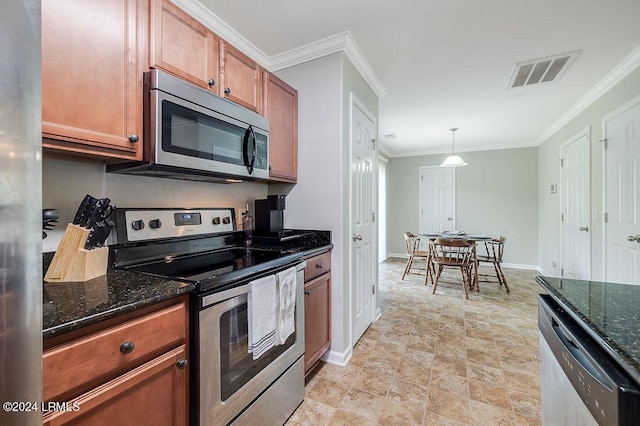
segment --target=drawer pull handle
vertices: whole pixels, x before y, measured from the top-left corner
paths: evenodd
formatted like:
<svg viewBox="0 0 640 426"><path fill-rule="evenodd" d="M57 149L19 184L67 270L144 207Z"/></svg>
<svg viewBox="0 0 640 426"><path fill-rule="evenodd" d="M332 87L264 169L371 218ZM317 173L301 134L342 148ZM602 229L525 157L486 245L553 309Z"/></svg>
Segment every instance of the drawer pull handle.
<svg viewBox="0 0 640 426"><path fill-rule="evenodd" d="M307 290L305 290L304 293L306 295L310 295L311 293L311 291Z"/></svg>
<svg viewBox="0 0 640 426"><path fill-rule="evenodd" d="M321 263L317 263L316 266L316 268L321 269L323 269L323 264Z"/></svg>
<svg viewBox="0 0 640 426"><path fill-rule="evenodd" d="M177 368L182 369L186 368L188 361L185 359L179 359L176 363Z"/></svg>
<svg viewBox="0 0 640 426"><path fill-rule="evenodd" d="M124 354L128 354L132 352L134 350L135 346L136 345L132 342L127 341L127 342L122 343L120 347L120 351Z"/></svg>

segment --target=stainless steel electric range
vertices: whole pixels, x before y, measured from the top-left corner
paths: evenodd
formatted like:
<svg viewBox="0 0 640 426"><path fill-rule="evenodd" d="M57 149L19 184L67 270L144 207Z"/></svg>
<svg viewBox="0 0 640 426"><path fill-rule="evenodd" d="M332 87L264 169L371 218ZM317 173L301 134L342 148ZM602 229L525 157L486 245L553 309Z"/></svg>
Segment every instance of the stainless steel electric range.
<svg viewBox="0 0 640 426"><path fill-rule="evenodd" d="M304 398L304 262L301 254L272 248L257 248L244 245L236 226L235 212L232 208L162 209L120 208L116 210L116 224L115 239L110 246L112 267L195 284L196 289L191 298L190 332L191 424L207 425L242 424L283 424ZM295 331L281 344L274 346L255 360L248 350L248 304L251 285L260 279L292 268L295 267Z"/></svg>

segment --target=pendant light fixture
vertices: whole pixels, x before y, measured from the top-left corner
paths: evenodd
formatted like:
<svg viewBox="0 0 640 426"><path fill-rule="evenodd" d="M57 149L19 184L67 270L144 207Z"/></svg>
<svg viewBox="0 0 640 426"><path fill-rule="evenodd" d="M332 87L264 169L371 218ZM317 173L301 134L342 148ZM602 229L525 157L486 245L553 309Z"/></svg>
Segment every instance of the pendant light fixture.
<svg viewBox="0 0 640 426"><path fill-rule="evenodd" d="M440 166L441 167L456 167L465 166L468 164L460 157L455 154L455 140L454 135L458 128L451 128L450 130L452 133L452 154L446 158Z"/></svg>

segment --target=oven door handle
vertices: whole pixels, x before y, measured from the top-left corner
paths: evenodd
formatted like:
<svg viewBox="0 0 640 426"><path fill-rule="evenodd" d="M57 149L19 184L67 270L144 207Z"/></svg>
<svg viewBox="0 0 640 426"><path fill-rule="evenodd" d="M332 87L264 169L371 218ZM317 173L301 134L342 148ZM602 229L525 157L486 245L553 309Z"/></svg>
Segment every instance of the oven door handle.
<svg viewBox="0 0 640 426"><path fill-rule="evenodd" d="M252 126L250 124L245 132L243 142L243 153L244 163L250 175L253 175L254 166L257 154L257 145L256 136ZM250 136L252 139L252 146L251 155L249 152L249 143Z"/></svg>

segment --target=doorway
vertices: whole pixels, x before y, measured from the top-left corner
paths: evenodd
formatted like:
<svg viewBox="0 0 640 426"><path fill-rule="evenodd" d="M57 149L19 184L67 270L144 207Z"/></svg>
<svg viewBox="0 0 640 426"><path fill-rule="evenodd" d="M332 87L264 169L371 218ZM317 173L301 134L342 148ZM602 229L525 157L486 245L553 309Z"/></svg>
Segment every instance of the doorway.
<svg viewBox="0 0 640 426"><path fill-rule="evenodd" d="M639 195L640 187L640 95L612 113L603 118L603 132L605 136L605 223L604 227L605 255L605 271L606 281L633 284L640 284L640 199Z"/></svg>
<svg viewBox="0 0 640 426"><path fill-rule="evenodd" d="M586 129L561 145L561 156L562 176L560 189L562 204L561 228L562 236L561 275L566 278L589 280L591 276L591 263L590 192L590 129Z"/></svg>
<svg viewBox="0 0 640 426"><path fill-rule="evenodd" d="M387 257L387 250L386 243L387 245L386 230L386 192L387 166L388 160L379 157L378 168L378 216L377 220L378 226L378 263L383 262Z"/></svg>
<svg viewBox="0 0 640 426"><path fill-rule="evenodd" d="M373 321L375 310L375 302L374 295L377 284L377 263L375 210L377 195L375 191L377 176L376 172L377 160L375 141L375 117L371 114L363 103L352 93L351 98L351 228L352 240L351 263L352 344L355 344Z"/></svg>
<svg viewBox="0 0 640 426"><path fill-rule="evenodd" d="M419 232L439 233L447 230L451 231L456 229L455 210L455 169L448 167L444 168L437 166L422 166L419 170ZM422 251L427 248L421 247ZM423 241L420 242L422 247Z"/></svg>

